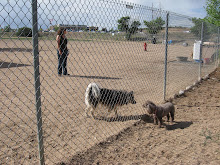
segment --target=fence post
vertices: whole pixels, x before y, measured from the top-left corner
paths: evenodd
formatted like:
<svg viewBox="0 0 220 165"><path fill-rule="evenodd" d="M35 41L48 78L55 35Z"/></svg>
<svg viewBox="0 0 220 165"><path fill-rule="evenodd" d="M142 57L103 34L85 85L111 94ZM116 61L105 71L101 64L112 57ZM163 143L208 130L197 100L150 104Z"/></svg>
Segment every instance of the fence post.
<svg viewBox="0 0 220 165"><path fill-rule="evenodd" d="M167 76L167 55L168 41L168 26L169 16L169 12L167 12L166 16L166 20L165 35L165 62L164 77L164 95L163 93L164 98L163 98L165 101L166 94L166 90Z"/></svg>
<svg viewBox="0 0 220 165"><path fill-rule="evenodd" d="M38 31L37 12L37 0L32 0L32 39L33 49L34 67L34 71L35 89L35 94L36 108L37 126L37 134L39 151L40 165L44 165L44 155L43 138L42 124L41 107L41 99L40 86L40 82L39 65L39 61L38 42Z"/></svg>
<svg viewBox="0 0 220 165"><path fill-rule="evenodd" d="M217 35L218 35L216 41L216 47L215 45L216 50L215 55L215 60L214 58L215 62L215 68L219 67L218 66L218 58L219 54L218 50L219 40L219 27L217 27L217 32L218 30Z"/></svg>
<svg viewBox="0 0 220 165"><path fill-rule="evenodd" d="M217 51L216 60L217 64L216 68L217 68L219 64L219 59L220 61L219 57L220 55L219 46L220 42L219 44L220 40L219 38L220 32L219 31L220 27L218 27L218 32L217 45L218 43L217 47Z"/></svg>
<svg viewBox="0 0 220 165"><path fill-rule="evenodd" d="M203 64L202 58L202 54L203 40L203 36L204 26L204 22L202 22L201 33L201 40L200 51L199 64L199 76L198 80L202 79L201 78L201 68Z"/></svg>

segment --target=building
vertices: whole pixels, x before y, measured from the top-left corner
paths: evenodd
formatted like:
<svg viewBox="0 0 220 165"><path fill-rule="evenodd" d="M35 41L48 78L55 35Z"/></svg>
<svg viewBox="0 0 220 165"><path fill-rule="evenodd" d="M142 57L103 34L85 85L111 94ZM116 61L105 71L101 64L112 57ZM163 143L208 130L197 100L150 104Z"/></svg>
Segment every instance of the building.
<svg viewBox="0 0 220 165"><path fill-rule="evenodd" d="M84 30L89 31L98 31L98 27L93 27L95 26L88 27L85 25L74 25L62 24L58 24L57 27L64 27L69 30L76 31L80 31L81 30L86 31Z"/></svg>
<svg viewBox="0 0 220 165"><path fill-rule="evenodd" d="M85 30L87 29L87 26L85 25L74 25L62 24L58 24L57 27L65 27L66 29L74 31Z"/></svg>
<svg viewBox="0 0 220 165"><path fill-rule="evenodd" d="M90 26L92 27L87 27L87 31L98 31L98 27Z"/></svg>

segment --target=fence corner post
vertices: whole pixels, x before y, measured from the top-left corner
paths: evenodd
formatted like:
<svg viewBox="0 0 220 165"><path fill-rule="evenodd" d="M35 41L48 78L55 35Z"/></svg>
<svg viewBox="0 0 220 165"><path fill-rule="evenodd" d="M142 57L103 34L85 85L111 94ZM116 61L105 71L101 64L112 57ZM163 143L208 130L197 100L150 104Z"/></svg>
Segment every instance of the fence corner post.
<svg viewBox="0 0 220 165"><path fill-rule="evenodd" d="M198 80L202 79L201 78L201 72L203 63L202 56L203 41L203 36L204 26L204 22L202 22L201 29L201 39L200 50L199 63L199 75Z"/></svg>

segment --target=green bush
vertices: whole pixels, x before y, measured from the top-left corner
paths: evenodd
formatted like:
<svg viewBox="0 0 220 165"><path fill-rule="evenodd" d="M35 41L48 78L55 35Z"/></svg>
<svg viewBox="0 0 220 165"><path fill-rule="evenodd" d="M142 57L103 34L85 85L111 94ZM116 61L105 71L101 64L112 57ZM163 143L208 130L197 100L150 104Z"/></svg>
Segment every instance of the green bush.
<svg viewBox="0 0 220 165"><path fill-rule="evenodd" d="M17 36L22 37L32 37L32 29L27 27L22 27L24 28L19 28L17 33L16 34Z"/></svg>

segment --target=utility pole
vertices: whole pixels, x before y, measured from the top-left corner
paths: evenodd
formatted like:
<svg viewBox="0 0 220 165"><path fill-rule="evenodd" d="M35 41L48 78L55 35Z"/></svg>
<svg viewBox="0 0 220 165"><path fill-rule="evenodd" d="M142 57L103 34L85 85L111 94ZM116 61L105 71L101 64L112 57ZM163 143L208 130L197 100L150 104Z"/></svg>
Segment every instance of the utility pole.
<svg viewBox="0 0 220 165"><path fill-rule="evenodd" d="M153 19L153 11L154 13L153 8L153 2L152 5L152 21Z"/></svg>
<svg viewBox="0 0 220 165"><path fill-rule="evenodd" d="M160 16L161 18L161 2L159 2L159 4Z"/></svg>

